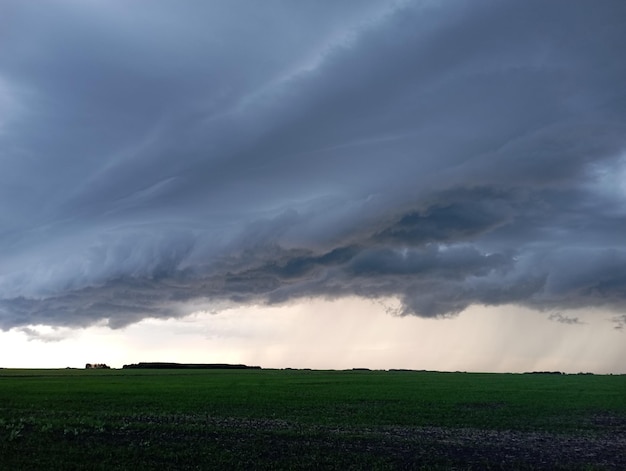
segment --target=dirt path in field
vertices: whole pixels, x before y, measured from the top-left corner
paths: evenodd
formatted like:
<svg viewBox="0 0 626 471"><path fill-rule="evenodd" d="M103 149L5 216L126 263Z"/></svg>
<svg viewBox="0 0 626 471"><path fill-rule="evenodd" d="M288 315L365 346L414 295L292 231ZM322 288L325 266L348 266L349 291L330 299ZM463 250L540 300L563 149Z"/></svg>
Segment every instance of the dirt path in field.
<svg viewBox="0 0 626 471"><path fill-rule="evenodd" d="M591 467L595 469L626 470L626 435L602 435L576 436L536 432L502 431L465 428L457 429L430 427L411 428L395 427L388 429L373 431L374 441L382 436L382 443L405 456L408 467L412 464L411 452L421 455L419 447L423 446L453 462L475 468L482 465L494 469L520 468L525 469L581 469Z"/></svg>
<svg viewBox="0 0 626 471"><path fill-rule="evenodd" d="M505 430L486 430L469 428L380 426L382 427L340 427L305 425L279 420L261 420L236 418L188 417L175 416L164 421L172 425L183 422L188 425L194 422L199 426L201 421L208 440L214 440L224 446L240 451L244 456L259 453L269 462L312 452L343 457L344 465L351 462L350 456L358 463L365 457L384 457L390 469L419 469L424 466L439 469L485 469L580 470L585 469L626 470L626 418L605 416L596 419L607 427L598 427L593 431L566 434ZM163 417L145 418L139 422L163 425ZM184 438L194 440L187 433ZM171 432L176 435L175 427Z"/></svg>

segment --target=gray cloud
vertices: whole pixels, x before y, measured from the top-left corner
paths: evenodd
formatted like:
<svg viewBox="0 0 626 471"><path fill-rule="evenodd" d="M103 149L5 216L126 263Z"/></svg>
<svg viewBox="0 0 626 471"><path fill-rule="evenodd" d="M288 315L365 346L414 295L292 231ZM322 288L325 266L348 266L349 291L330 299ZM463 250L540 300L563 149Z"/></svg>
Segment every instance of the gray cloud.
<svg viewBox="0 0 626 471"><path fill-rule="evenodd" d="M619 331L623 331L625 326L626 326L626 315L621 314L623 315L614 316L611 321L615 324L614 329L618 330Z"/></svg>
<svg viewBox="0 0 626 471"><path fill-rule="evenodd" d="M560 313L554 313L549 315L549 319L560 323L571 325L583 324L578 317L573 317L564 315Z"/></svg>
<svg viewBox="0 0 626 471"><path fill-rule="evenodd" d="M62 341L68 338L68 334L65 332L61 332L58 328L54 328L48 332L41 332L35 329L28 327L21 327L17 330L26 335L29 341L35 340L41 342L49 343L58 342Z"/></svg>
<svg viewBox="0 0 626 471"><path fill-rule="evenodd" d="M115 328L149 317L167 317L239 303L276 303L312 297L399 297L403 314L446 317L476 303L491 305L513 303L546 310L591 306L619 310L626 306L626 205L626 64L621 60L626 6L619 0L592 5L583 1L527 2L346 2L336 5L274 1L240 8L221 2L151 3L150 8L125 2L78 2L59 0L36 6L11 0L0 5L0 107L0 329L31 325L84 326L106 319Z"/></svg>

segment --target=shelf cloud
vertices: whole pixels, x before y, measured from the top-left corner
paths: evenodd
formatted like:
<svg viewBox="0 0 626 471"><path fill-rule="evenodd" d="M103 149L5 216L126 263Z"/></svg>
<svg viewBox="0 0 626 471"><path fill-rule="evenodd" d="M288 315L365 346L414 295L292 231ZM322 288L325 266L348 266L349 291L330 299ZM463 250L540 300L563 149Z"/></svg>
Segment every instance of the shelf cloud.
<svg viewBox="0 0 626 471"><path fill-rule="evenodd" d="M578 323L566 309L597 306L618 312L626 307L626 69L624 59L626 4L622 1L497 1L211 2L149 2L53 0L41 3L7 0L0 10L0 330L31 325L86 326L102 321L119 328L149 317L173 317L240 304L285 303L304 299L352 296L399 299L399 314L438 317L454 315L473 305L515 304L555 312L557 322Z"/></svg>

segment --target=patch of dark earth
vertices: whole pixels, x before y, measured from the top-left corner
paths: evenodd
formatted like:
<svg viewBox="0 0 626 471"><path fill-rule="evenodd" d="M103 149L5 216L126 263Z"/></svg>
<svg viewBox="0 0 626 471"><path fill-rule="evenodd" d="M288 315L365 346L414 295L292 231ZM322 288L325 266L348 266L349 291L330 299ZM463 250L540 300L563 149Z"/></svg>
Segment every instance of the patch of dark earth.
<svg viewBox="0 0 626 471"><path fill-rule="evenodd" d="M597 421L608 425L595 430L564 434L507 430L491 430L467 428L387 426L375 427L349 427L315 426L271 419L222 418L206 416L176 415L135 416L126 418L122 425L92 434L92 439L119 446L193 447L217 450L227 450L240 458L254 457L255 469L269 469L282 462L298 469L331 468L351 468L350 463L362 463L368 459L391 469L412 469L431 468L440 469L599 470L626 470L626 417L600 416ZM326 457L326 462L305 460L309 456ZM89 438L89 434L81 434L81 441Z"/></svg>

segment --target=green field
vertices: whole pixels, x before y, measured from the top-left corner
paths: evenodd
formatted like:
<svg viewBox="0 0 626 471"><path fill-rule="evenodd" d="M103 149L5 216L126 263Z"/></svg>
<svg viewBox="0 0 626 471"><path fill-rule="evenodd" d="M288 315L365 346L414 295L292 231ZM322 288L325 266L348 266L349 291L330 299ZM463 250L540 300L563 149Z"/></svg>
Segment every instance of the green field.
<svg viewBox="0 0 626 471"><path fill-rule="evenodd" d="M587 469L626 469L626 376L450 373L387 371L219 370L20 370L0 369L0 469L135 469Z"/></svg>

